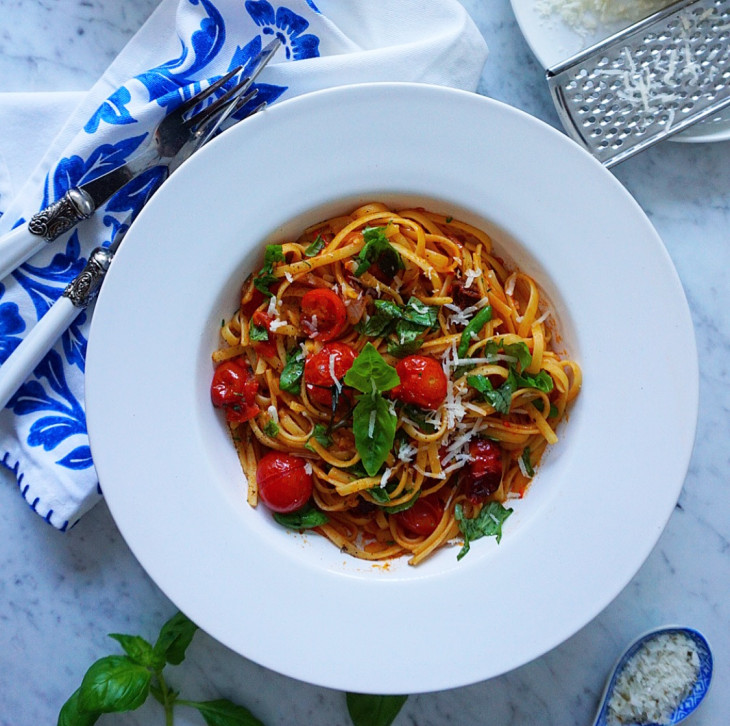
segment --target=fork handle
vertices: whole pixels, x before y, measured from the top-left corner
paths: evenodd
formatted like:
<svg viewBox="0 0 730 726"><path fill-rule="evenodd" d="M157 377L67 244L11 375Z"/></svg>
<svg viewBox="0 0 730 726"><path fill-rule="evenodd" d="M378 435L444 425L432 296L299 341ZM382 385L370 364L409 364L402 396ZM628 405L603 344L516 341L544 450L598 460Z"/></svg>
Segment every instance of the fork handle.
<svg viewBox="0 0 730 726"><path fill-rule="evenodd" d="M90 195L82 189L74 188L64 194L60 199L34 215L27 225L20 226L0 238L0 280L4 278L38 251L83 220L89 217L95 210L95 205Z"/></svg>
<svg viewBox="0 0 730 726"><path fill-rule="evenodd" d="M76 317L96 297L115 253L107 248L96 248L92 252L86 265L79 275L68 285L61 296L40 319L0 368L0 409L4 408L13 395Z"/></svg>
<svg viewBox="0 0 730 726"><path fill-rule="evenodd" d="M63 332L73 321L81 311L68 297L62 296L49 309L22 341L0 368L0 408L4 408L15 393L54 344Z"/></svg>

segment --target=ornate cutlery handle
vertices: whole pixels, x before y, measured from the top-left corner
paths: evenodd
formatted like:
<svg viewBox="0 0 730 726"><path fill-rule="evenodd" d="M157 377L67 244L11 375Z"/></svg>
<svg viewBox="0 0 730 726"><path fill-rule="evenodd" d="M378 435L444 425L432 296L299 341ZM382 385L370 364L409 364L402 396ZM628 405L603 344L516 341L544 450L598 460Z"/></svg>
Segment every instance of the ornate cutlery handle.
<svg viewBox="0 0 730 726"><path fill-rule="evenodd" d="M80 188L72 188L63 195L60 199L34 215L28 224L28 230L33 234L51 242L83 220L91 216L96 208L93 200L89 194Z"/></svg>

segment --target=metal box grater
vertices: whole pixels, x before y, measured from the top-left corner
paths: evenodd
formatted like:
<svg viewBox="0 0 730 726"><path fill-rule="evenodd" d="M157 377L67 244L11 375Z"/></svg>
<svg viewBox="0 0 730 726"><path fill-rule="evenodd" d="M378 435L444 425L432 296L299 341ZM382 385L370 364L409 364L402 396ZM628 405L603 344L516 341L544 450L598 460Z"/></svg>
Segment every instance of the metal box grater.
<svg viewBox="0 0 730 726"><path fill-rule="evenodd" d="M716 114L730 104L730 0L681 0L667 8L589 48L547 71L548 84L561 121L569 135L609 167L664 139Z"/></svg>

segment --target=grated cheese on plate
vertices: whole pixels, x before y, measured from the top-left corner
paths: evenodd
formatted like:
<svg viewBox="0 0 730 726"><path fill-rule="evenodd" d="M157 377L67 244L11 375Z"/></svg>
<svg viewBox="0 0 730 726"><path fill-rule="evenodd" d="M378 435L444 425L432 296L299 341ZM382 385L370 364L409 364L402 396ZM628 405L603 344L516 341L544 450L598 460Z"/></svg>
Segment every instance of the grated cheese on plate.
<svg viewBox="0 0 730 726"><path fill-rule="evenodd" d="M699 657L693 640L682 632L665 632L648 639L627 662L620 672L609 701L608 726L620 726L624 724L669 724L673 713L679 705L690 693L699 673Z"/></svg>
<svg viewBox="0 0 730 726"><path fill-rule="evenodd" d="M545 17L559 17L573 30L582 35L594 32L600 24L609 24L622 23L627 25L637 21L670 4L673 0L536 0L536 8Z"/></svg>

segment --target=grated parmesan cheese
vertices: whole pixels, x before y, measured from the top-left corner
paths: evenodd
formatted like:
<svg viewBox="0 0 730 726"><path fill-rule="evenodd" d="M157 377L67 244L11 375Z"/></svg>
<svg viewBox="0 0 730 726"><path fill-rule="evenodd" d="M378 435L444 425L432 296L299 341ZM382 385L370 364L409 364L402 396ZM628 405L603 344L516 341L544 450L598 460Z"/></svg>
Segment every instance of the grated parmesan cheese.
<svg viewBox="0 0 730 726"><path fill-rule="evenodd" d="M272 296L269 301L267 312L269 316L275 316L277 312L277 306L279 305L279 301L276 296Z"/></svg>
<svg viewBox="0 0 730 726"><path fill-rule="evenodd" d="M611 24L620 23L628 25L650 15L660 9L669 5L674 0L536 0L536 8L543 17L558 17L569 26L572 30L580 35L585 36L595 31L600 24Z"/></svg>
<svg viewBox="0 0 730 726"><path fill-rule="evenodd" d="M269 326L270 331L274 331L281 327L286 326L287 322L283 320L277 318L272 321L271 322Z"/></svg>
<svg viewBox="0 0 730 726"><path fill-rule="evenodd" d="M279 422L278 410L275 405L270 405L267 410L267 412L270 418L274 423L278 424Z"/></svg>
<svg viewBox="0 0 730 726"><path fill-rule="evenodd" d="M608 726L619 726L625 724L669 724L673 713L679 705L690 693L699 673L699 657L693 640L684 633L671 631L659 634L647 640L628 661L620 672L609 701Z"/></svg>
<svg viewBox="0 0 730 726"><path fill-rule="evenodd" d="M304 470L307 475L311 475L313 473L313 469L311 463L307 461L304 466Z"/></svg>
<svg viewBox="0 0 730 726"><path fill-rule="evenodd" d="M379 484L380 488L384 488L387 484L392 472L392 469L386 467L385 471L381 477Z"/></svg>

